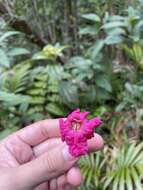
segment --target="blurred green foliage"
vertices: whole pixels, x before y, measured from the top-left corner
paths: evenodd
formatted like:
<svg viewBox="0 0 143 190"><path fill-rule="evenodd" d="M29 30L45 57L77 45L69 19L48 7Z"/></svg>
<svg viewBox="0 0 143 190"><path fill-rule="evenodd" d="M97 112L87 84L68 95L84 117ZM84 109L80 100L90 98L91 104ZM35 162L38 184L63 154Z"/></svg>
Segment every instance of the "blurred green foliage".
<svg viewBox="0 0 143 190"><path fill-rule="evenodd" d="M89 0L85 1L79 0L63 0L59 1L45 0L20 0L1 0L0 3L0 108L0 140L12 132L33 122L43 119L65 116L72 110L79 107L83 110L89 110L91 113L90 117L97 115L103 119L104 125L97 130L104 137L106 144L103 151L81 159L80 163L86 183L79 189L118 190L141 190L143 187L142 181L143 177L143 145L141 142L143 139L143 97L143 0Z"/></svg>

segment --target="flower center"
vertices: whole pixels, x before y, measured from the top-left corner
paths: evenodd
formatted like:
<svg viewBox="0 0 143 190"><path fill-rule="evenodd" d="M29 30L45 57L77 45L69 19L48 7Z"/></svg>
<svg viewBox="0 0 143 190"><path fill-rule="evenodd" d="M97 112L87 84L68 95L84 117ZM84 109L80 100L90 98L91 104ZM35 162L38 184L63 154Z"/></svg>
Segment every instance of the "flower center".
<svg viewBox="0 0 143 190"><path fill-rule="evenodd" d="M72 129L76 131L80 130L82 122L80 120L74 119L74 121L72 123Z"/></svg>

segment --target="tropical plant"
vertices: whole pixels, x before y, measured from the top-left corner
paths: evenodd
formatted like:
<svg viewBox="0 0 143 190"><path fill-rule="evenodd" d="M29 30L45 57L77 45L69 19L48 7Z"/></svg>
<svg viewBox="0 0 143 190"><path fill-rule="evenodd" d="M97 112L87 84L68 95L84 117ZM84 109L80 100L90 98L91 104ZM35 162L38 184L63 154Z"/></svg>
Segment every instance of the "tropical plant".
<svg viewBox="0 0 143 190"><path fill-rule="evenodd" d="M135 188L141 190L142 186L141 182L143 175L143 169L142 171L143 163L143 143L141 143L137 144L133 142L133 143L123 145L120 149L120 147L111 146L113 147L105 146L103 152L97 153L92 154L86 157L81 159L80 164L83 173L84 179L84 185L80 188L78 189L84 189L86 190L91 189L95 189L107 190L111 189L116 190L116 189L121 190L132 190Z"/></svg>
<svg viewBox="0 0 143 190"><path fill-rule="evenodd" d="M132 190L135 188L139 190L140 190L143 188L141 182L143 175L143 143L138 144L134 143L125 145L120 149L119 149L115 147L111 150L111 152L107 168L107 172L105 178L104 189L108 189L109 188L115 190L117 189L122 190L129 189L127 190Z"/></svg>
<svg viewBox="0 0 143 190"><path fill-rule="evenodd" d="M121 47L125 53L131 61L134 61L132 62L137 64L135 66L140 69L143 69L143 47L138 43L133 43L132 47L128 47L126 44L121 45Z"/></svg>
<svg viewBox="0 0 143 190"><path fill-rule="evenodd" d="M141 107L142 99L142 93L143 91L142 82L139 84L132 84L129 82L128 81L125 85L125 90L122 94L122 99L120 103L117 107L116 110L119 111L126 110L126 111L130 109L137 111L138 108L139 110L142 106Z"/></svg>
<svg viewBox="0 0 143 190"><path fill-rule="evenodd" d="M92 153L88 156L85 157L80 160L80 165L84 178L84 185L79 188L80 189L84 189L86 190L91 189L91 190L96 188L100 190L100 188L101 190L103 185L101 179L102 181L103 172L104 174L105 164L106 160L103 155L103 152L100 152L96 153Z"/></svg>
<svg viewBox="0 0 143 190"><path fill-rule="evenodd" d="M80 164L84 177L84 185L79 189L118 190L138 190L142 189L142 160L143 144L139 142L143 140L142 131L143 111L142 107L143 79L143 0L89 0L85 1L79 0L63 0L59 1L35 0L0 0L0 108L0 140L12 132L35 121L47 118L66 116L68 112L78 107L84 110L89 110L91 113L90 118L98 114L104 122L103 126L96 130L104 137L106 144L103 151L99 153L93 153L86 157L81 159Z"/></svg>

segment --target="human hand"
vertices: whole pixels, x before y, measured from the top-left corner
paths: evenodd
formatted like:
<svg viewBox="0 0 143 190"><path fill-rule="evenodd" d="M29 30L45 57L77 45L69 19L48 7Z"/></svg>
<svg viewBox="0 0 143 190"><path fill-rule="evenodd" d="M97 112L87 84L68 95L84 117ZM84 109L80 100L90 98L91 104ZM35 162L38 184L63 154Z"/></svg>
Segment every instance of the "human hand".
<svg viewBox="0 0 143 190"><path fill-rule="evenodd" d="M60 138L59 123L58 119L54 120L51 119L38 122L20 130L17 132L7 137L7 138L0 142L0 189L5 190L65 190L69 190L73 187L80 185L82 181L82 177L79 168L75 165L79 158L75 158L70 155L66 144L62 142ZM100 150L103 146L103 141L101 137L97 134L94 135L96 136L89 140L88 143L89 151L95 151Z"/></svg>

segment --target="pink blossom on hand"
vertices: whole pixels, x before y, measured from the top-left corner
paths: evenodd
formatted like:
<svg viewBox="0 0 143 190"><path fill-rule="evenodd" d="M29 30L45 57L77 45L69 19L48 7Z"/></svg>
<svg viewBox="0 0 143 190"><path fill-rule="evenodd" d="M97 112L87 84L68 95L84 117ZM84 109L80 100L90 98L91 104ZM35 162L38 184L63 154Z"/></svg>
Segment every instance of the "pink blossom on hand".
<svg viewBox="0 0 143 190"><path fill-rule="evenodd" d="M65 141L69 147L69 151L72 155L76 157L87 154L88 151L87 140L93 137L94 135L94 129L102 124L102 120L101 122L100 118L96 117L90 120L87 119L89 112L80 112L80 109L77 109L70 114L68 116L66 119L60 119L59 124L60 124L60 128L62 141Z"/></svg>

